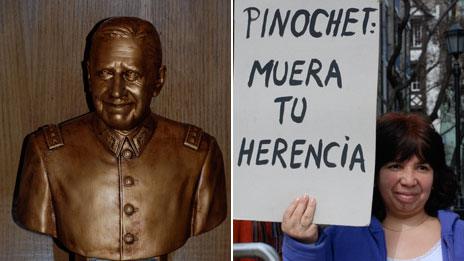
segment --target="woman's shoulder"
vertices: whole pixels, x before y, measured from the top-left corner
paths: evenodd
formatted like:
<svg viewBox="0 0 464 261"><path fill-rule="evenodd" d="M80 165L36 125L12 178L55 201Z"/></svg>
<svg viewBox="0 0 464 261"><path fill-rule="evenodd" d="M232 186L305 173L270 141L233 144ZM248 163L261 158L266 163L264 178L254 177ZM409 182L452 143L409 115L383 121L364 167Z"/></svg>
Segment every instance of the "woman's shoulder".
<svg viewBox="0 0 464 261"><path fill-rule="evenodd" d="M440 210L438 213L438 218L440 222L442 230L443 235L456 233L457 232L462 233L460 232L464 232L464 220L461 220L458 214L449 210Z"/></svg>

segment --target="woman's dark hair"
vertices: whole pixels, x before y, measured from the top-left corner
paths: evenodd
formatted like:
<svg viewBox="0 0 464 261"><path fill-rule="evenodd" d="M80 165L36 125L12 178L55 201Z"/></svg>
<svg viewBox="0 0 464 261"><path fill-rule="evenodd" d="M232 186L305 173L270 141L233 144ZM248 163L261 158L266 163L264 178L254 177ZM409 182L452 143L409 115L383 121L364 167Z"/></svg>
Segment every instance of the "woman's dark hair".
<svg viewBox="0 0 464 261"><path fill-rule="evenodd" d="M434 172L432 190L429 198L426 203L425 208L426 213L432 216L437 216L437 210L442 209L449 208L455 200L457 188L457 182L454 174L450 167L446 165L444 147L441 136L436 132L431 123L426 117L418 114L392 113L386 113L377 120L376 145L376 155L375 178L374 195L372 209L372 214L380 220L385 219L385 206L377 187L380 168L390 162L402 162L409 159L415 155L422 161L430 164Z"/></svg>

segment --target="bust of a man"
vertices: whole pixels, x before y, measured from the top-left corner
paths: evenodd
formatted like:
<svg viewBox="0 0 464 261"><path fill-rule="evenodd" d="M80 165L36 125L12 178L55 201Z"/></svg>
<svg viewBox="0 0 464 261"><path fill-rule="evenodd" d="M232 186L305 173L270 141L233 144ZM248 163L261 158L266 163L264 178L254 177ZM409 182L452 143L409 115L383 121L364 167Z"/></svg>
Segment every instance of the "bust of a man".
<svg viewBox="0 0 464 261"><path fill-rule="evenodd" d="M58 240L69 250L83 256L107 259L130 260L164 255L182 246L190 236L198 235L219 225L226 216L226 198L223 161L220 150L214 138L197 127L172 121L152 113L150 107L151 98L158 95L164 83L166 70L162 63L161 45L157 31L151 23L137 18L120 17L108 19L101 23L93 35L87 65L90 90L95 111L57 125L48 125L29 135L16 191L13 213L17 223L26 229L50 235Z"/></svg>

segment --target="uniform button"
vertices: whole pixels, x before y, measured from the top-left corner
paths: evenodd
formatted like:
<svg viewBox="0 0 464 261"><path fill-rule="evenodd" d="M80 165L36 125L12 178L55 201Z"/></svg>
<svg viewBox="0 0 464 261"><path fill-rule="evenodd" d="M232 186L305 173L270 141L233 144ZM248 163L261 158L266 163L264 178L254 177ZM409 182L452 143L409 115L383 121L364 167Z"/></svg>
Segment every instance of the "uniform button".
<svg viewBox="0 0 464 261"><path fill-rule="evenodd" d="M124 242L128 244L130 244L134 243L135 239L135 236L134 235L130 233L126 233L123 238Z"/></svg>
<svg viewBox="0 0 464 261"><path fill-rule="evenodd" d="M132 151L128 149L124 149L126 150L123 150L122 154L124 158L129 159L131 159L133 155Z"/></svg>
<svg viewBox="0 0 464 261"><path fill-rule="evenodd" d="M130 176L125 176L123 181L125 186L130 186L134 185L135 181L134 183L134 178Z"/></svg>
<svg viewBox="0 0 464 261"><path fill-rule="evenodd" d="M133 205L129 203L124 205L124 210L125 214L130 215L132 215L135 211L135 209Z"/></svg>

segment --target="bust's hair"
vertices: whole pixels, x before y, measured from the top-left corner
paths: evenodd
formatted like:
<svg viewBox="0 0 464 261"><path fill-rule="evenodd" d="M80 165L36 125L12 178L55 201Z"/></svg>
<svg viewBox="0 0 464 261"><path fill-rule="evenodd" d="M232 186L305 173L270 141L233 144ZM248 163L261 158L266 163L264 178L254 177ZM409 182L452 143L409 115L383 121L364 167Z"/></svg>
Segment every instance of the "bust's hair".
<svg viewBox="0 0 464 261"><path fill-rule="evenodd" d="M422 115L416 114L394 113L388 113L377 119L376 148L376 156L375 177L374 196L372 208L372 214L380 220L384 219L386 214L384 204L377 186L381 167L390 162L402 162L409 159L415 155L422 161L430 164L433 170L433 182L430 196L426 203L425 208L426 213L432 216L437 216L438 209L445 209L450 207L453 203L456 197L457 185L456 177L450 167L446 164L444 147L441 136L436 132L429 119Z"/></svg>
<svg viewBox="0 0 464 261"><path fill-rule="evenodd" d="M111 40L121 38L126 38L133 39L138 42L144 49L144 56L153 59L155 69L157 70L161 67L162 61L162 53L161 44L157 30L150 22L134 17L114 17L105 20L99 24L91 38L90 57L92 57L92 51L100 41Z"/></svg>

